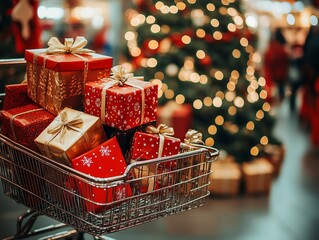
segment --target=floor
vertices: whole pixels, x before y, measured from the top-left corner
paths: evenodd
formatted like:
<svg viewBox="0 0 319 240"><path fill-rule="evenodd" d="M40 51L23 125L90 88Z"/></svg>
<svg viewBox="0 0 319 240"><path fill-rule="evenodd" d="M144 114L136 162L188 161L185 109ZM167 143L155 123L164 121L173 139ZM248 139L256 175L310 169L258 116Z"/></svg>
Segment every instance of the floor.
<svg viewBox="0 0 319 240"><path fill-rule="evenodd" d="M286 145L287 152L281 173L274 181L271 193L266 196L242 196L235 198L218 198L214 196L209 197L203 207L165 218L116 233L108 235L109 238L120 240L130 239L149 240L160 240L164 239L171 240L206 240L210 239L219 240L229 239L236 240L253 240L257 239L292 240L307 239L305 240L319 239L319 184L319 150L311 149L307 132L299 123L296 115L290 113L287 103L284 101L277 111L276 115L278 119L275 132L283 141ZM15 219L26 209L3 195L1 190L0 197L0 240L15 233ZM46 225L53 222L45 217L40 221L39 225ZM92 238L85 235L86 240Z"/></svg>

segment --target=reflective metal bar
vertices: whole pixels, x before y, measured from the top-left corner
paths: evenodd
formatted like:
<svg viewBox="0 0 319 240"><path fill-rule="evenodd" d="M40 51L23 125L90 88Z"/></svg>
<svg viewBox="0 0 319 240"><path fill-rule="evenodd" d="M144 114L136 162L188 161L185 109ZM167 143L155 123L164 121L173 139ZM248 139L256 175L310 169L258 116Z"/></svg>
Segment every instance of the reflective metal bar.
<svg viewBox="0 0 319 240"><path fill-rule="evenodd" d="M3 65L16 65L25 64L26 62L27 61L23 58L13 58L11 59L0 59L0 66Z"/></svg>

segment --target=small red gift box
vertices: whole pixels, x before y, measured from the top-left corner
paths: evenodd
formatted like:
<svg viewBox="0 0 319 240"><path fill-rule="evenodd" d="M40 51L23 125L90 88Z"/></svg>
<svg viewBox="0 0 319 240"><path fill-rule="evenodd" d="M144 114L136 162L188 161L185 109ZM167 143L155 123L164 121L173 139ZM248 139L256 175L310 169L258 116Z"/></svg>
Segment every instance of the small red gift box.
<svg viewBox="0 0 319 240"><path fill-rule="evenodd" d="M27 84L12 84L10 85L6 85L5 88L5 97L3 105L3 110L6 110L19 107L24 106L28 104L32 103L32 100L28 98L27 93Z"/></svg>
<svg viewBox="0 0 319 240"><path fill-rule="evenodd" d="M175 133L174 136L182 140L183 140L184 137L188 130L192 128L193 116L193 109L191 105L189 104L178 104L174 101L169 101L168 103L158 108L157 115L157 121L159 122L167 125L173 127Z"/></svg>
<svg viewBox="0 0 319 240"><path fill-rule="evenodd" d="M85 82L94 81L109 76L113 60L112 57L102 55L93 53L84 54L91 51L86 51L81 48L77 49L80 44L86 44L86 40L82 37L77 37L73 44L73 40L69 43L70 47L62 45L52 49L52 43L57 44L57 38L51 38L49 42L50 48L46 49L26 50L25 57L27 64L28 96L34 101L51 112L56 115L64 108L67 107L79 110L83 110L83 88ZM66 39L67 42L71 39Z"/></svg>
<svg viewBox="0 0 319 240"><path fill-rule="evenodd" d="M127 166L119 145L115 137L113 137L96 148L72 160L72 165L74 169L94 177L103 178L118 176L123 174ZM110 203L124 199L127 197L132 196L132 191L129 184L124 184L107 188L99 188L84 182L80 182L78 183L80 194L85 198L95 203L85 201L85 205L88 212L99 212L108 208L106 203Z"/></svg>
<svg viewBox="0 0 319 240"><path fill-rule="evenodd" d="M131 152L131 159L137 160L137 159L141 160L145 160L174 155L179 153L180 148L181 143L180 139L169 136L174 134L174 132L164 132L168 129L172 129L167 131L173 131L172 128L169 128L163 124L160 124L157 128L150 126L146 129L147 133L141 132L136 132L134 135L132 147Z"/></svg>
<svg viewBox="0 0 319 240"><path fill-rule="evenodd" d="M33 150L39 151L34 142L35 138L54 120L55 116L36 104L29 104L24 106L7 110L2 110L1 113L2 129L2 133L10 138L15 141Z"/></svg>
<svg viewBox="0 0 319 240"><path fill-rule="evenodd" d="M152 83L134 79L131 77L127 78L126 74L122 72L123 70L120 65L112 68L113 78L103 80L94 82L85 83L84 110L85 112L96 116L99 116L104 124L120 130L128 130L133 128L156 120L156 116L158 99L158 86Z"/></svg>

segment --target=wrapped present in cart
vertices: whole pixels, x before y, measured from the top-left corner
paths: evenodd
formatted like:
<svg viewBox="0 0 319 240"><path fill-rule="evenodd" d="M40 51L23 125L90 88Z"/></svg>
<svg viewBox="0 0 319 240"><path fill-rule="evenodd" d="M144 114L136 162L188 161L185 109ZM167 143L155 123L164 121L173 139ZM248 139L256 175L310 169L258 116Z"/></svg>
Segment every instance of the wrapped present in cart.
<svg viewBox="0 0 319 240"><path fill-rule="evenodd" d="M87 233L103 240L102 235L122 230L151 221L198 207L203 205L209 193L209 177L211 173L211 163L218 158L219 151L199 143L202 141L193 141L189 139L183 143L179 142L176 154L172 155L153 156L145 161L132 161L126 162L115 138L108 139L97 147L77 157L72 157L70 166L43 155L26 147L4 135L0 133L0 175L3 191L7 196L31 209L27 213L19 218L16 235L10 239L17 239L32 236L49 231L48 228L37 231L30 231L36 218L41 215L48 216L62 223L51 227L54 229L66 227L72 227L77 233ZM101 167L111 165L113 160L117 166L113 168L102 174L95 174ZM144 182L152 183L152 188L148 187L147 191L140 191ZM33 220L24 222L25 217ZM104 156L102 161L98 155ZM90 167L95 167L93 171Z"/></svg>

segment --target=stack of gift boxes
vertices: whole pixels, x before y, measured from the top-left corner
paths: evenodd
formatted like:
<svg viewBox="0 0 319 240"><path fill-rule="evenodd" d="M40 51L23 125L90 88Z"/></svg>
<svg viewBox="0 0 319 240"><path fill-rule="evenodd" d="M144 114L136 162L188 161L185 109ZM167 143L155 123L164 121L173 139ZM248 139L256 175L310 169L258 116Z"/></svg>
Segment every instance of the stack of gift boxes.
<svg viewBox="0 0 319 240"><path fill-rule="evenodd" d="M112 67L112 57L105 56L94 53L84 48L86 39L79 37L74 41L66 38L65 45L61 44L55 37L50 40L48 49L26 50L25 57L27 64L27 84L6 85L6 95L3 109L1 113L2 133L18 143L62 164L67 165L79 171L94 177L105 178L123 175L128 164L135 161L146 161L154 158L179 154L181 140L173 137L174 130L162 124L156 127L156 118L158 98L158 86L150 82L137 78L126 72L122 66ZM88 211L98 212L103 204L121 200L134 194L149 192L161 187L170 182L169 176L161 180L154 177L142 179L138 191L127 184L105 189L88 186L88 182L70 183L67 179L65 185L70 188L76 188L80 195L89 200L85 202L85 206ZM176 163L172 161L159 166L145 165L135 170L135 177L149 176L176 167ZM95 206L94 202L100 203Z"/></svg>

